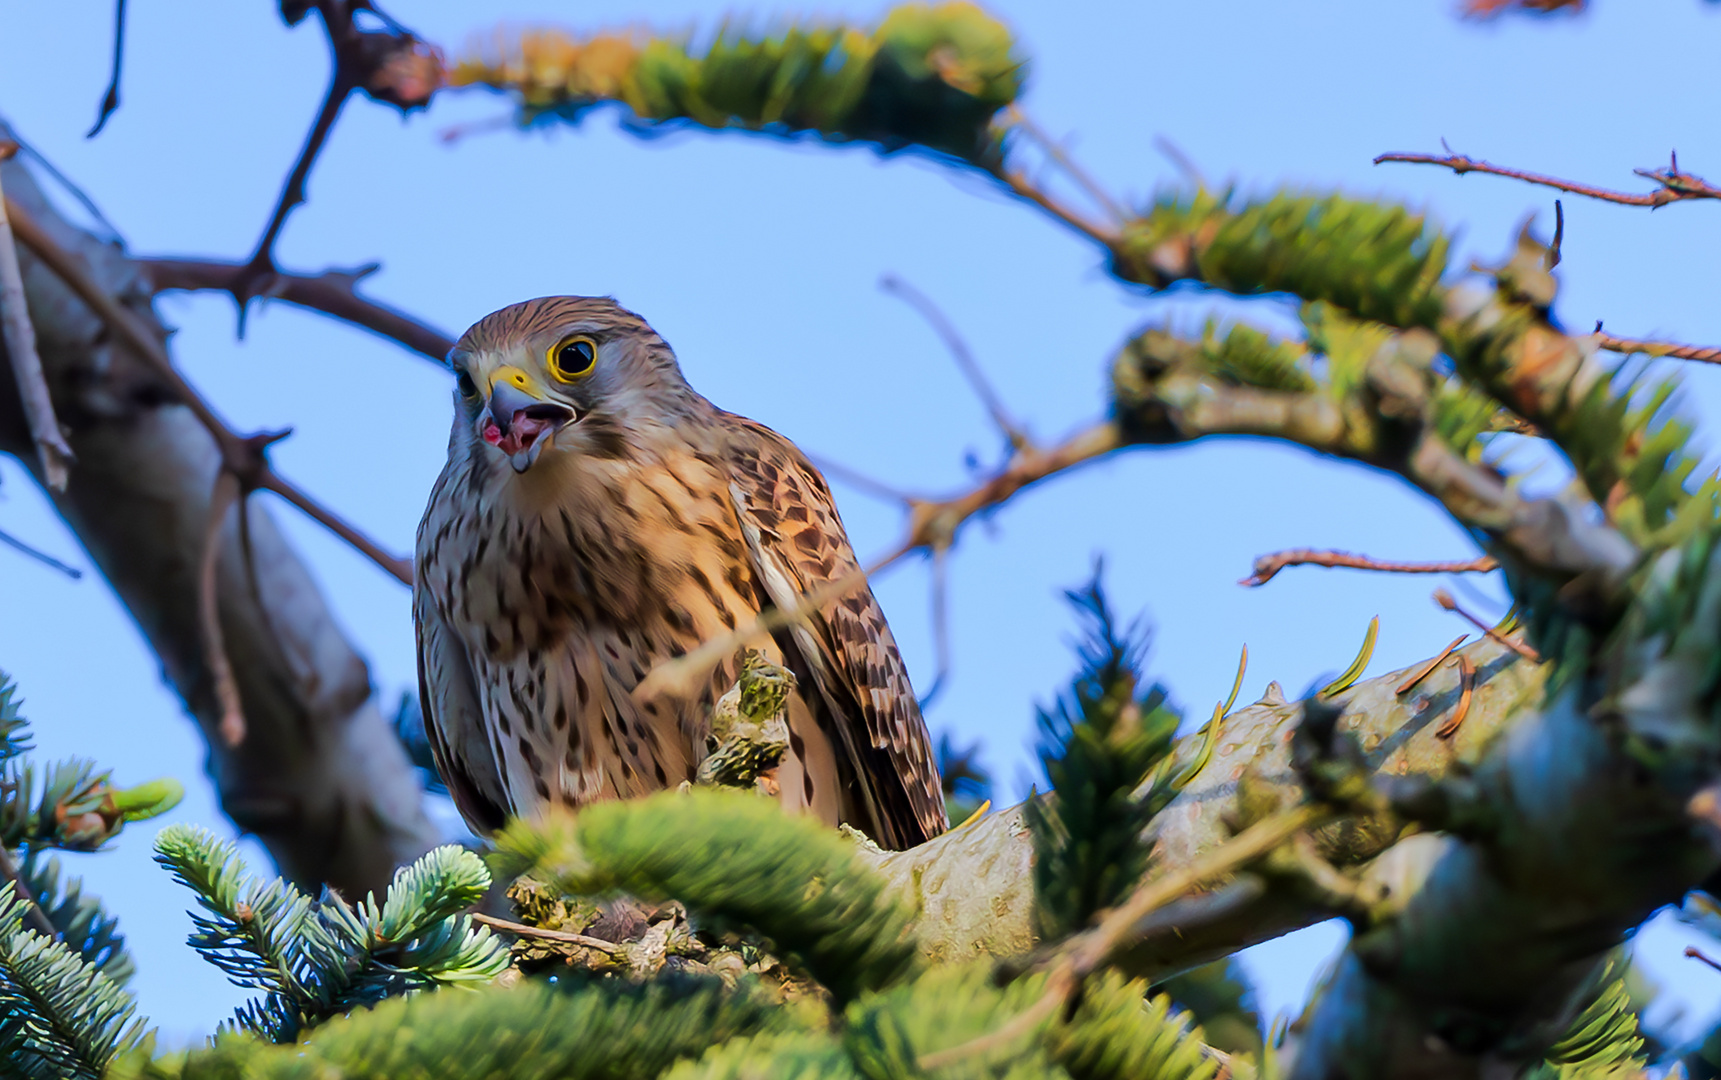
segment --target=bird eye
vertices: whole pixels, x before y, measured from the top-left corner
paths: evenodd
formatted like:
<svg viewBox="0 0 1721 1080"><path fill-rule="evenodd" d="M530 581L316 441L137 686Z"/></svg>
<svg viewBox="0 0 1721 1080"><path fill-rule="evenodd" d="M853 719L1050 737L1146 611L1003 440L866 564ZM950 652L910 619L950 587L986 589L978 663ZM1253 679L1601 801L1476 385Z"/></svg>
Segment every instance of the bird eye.
<svg viewBox="0 0 1721 1080"><path fill-rule="evenodd" d="M550 373L558 380L565 383L577 381L589 375L595 367L596 357L596 343L592 338L581 335L565 339L551 349L548 357Z"/></svg>
<svg viewBox="0 0 1721 1080"><path fill-rule="evenodd" d="M464 400L475 400L479 395L476 385L468 372L462 369L457 372L457 391Z"/></svg>

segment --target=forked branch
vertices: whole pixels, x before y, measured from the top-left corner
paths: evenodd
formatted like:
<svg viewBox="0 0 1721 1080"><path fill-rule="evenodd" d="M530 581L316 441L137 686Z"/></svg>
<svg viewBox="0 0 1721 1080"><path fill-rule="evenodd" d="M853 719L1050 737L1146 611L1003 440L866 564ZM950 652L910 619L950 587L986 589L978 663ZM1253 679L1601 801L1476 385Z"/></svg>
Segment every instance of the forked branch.
<svg viewBox="0 0 1721 1080"><path fill-rule="evenodd" d="M411 562L386 552L370 538L274 472L266 457L266 447L285 436L285 431L241 436L231 430L178 372L163 346L136 316L103 290L77 259L60 246L18 205L7 199L5 207L20 241L79 296L112 332L148 364L179 401L193 413L212 436L221 452L224 468L238 478L243 494L260 488L273 491L327 527L404 584L412 584Z"/></svg>
<svg viewBox="0 0 1721 1080"><path fill-rule="evenodd" d="M276 273L273 257L274 246L291 212L306 201L306 181L347 99L355 90L405 111L425 106L442 83L442 55L379 10L370 0L316 0L315 7L326 32L332 57L330 81L316 117L283 187L256 249L239 272L230 290L239 304L241 334L249 301L270 293ZM384 25L378 29L362 29L354 19L359 11L375 15Z"/></svg>

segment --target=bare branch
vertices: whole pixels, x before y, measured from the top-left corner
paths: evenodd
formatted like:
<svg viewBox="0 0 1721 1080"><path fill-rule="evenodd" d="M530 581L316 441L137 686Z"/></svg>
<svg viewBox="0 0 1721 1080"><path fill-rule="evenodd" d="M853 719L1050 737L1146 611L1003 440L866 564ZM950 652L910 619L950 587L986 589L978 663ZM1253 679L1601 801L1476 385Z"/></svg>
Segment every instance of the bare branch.
<svg viewBox="0 0 1721 1080"><path fill-rule="evenodd" d="M1258 587L1265 584L1282 570L1290 566L1307 565L1350 568L1382 572L1415 574L1434 573L1487 572L1498 568L1498 561L1491 556L1480 556L1475 559L1456 561L1404 562L1385 561L1341 551L1298 548L1286 550L1258 557L1254 562L1252 574L1237 583L1247 587Z"/></svg>
<svg viewBox="0 0 1721 1080"><path fill-rule="evenodd" d="M408 560L390 554L365 535L274 472L265 455L267 446L285 436L284 432L239 436L224 424L205 401L176 370L160 341L133 315L101 288L75 258L58 245L23 209L8 199L5 206L20 240L84 301L110 328L143 358L212 435L221 451L225 468L238 478L243 493L263 488L278 494L334 532L404 584L411 585L413 568Z"/></svg>
<svg viewBox="0 0 1721 1080"><path fill-rule="evenodd" d="M250 560L236 529L224 529L218 570L220 622L248 721L244 744L229 748L219 734L220 711L202 643L198 581L214 480L225 464L220 446L147 359L51 266L22 243L19 253L55 407L79 456L77 482L51 500L139 630L208 747L206 766L226 814L265 846L284 876L313 891L325 882L351 896L385 888L394 870L438 843L438 831L424 813L419 777L377 704L372 674L328 609L326 595L267 509L256 498L245 501ZM97 283L159 345L164 335L148 304L148 279L117 245L60 217L23 167L4 164L6 188L89 281ZM0 408L0 450L17 455L40 477L21 410Z"/></svg>
<svg viewBox="0 0 1721 1080"><path fill-rule="evenodd" d="M910 506L918 497L902 491L844 464L822 456L809 454L808 458L823 473L881 500Z"/></svg>
<svg viewBox="0 0 1721 1080"><path fill-rule="evenodd" d="M904 280L892 274L881 276L879 284L882 290L898 297L915 309L934 329L943 340L972 389L981 400L995 424L1014 449L1022 449L1030 440L1024 429L1013 420L995 389L990 383L965 341L945 315L932 300Z"/></svg>
<svg viewBox="0 0 1721 1080"><path fill-rule="evenodd" d="M391 340L442 365L455 341L444 333L400 311L359 295L355 286L378 267L373 265L350 270L329 269L317 274L297 274L276 270L265 299L275 299L340 319ZM238 301L244 292L247 264L215 260L160 257L137 259L147 271L154 290L213 290L229 293Z"/></svg>
<svg viewBox="0 0 1721 1080"><path fill-rule="evenodd" d="M74 456L59 427L37 349L35 332L30 319L15 244L4 195L0 191L0 327L23 407L47 484L53 491L64 491L68 480L68 470ZM9 159L17 150L16 143L0 142L0 162Z"/></svg>
<svg viewBox="0 0 1721 1080"><path fill-rule="evenodd" d="M1655 208L1679 201L1721 198L1721 189L1694 175L1678 170L1676 155L1668 168L1652 170L1641 169L1633 170L1638 175L1655 181L1662 186L1653 192L1642 194L1616 191L1536 173L1494 165L1485 161L1454 153L1442 155L1405 152L1392 152L1379 155L1374 160L1375 164L1390 162L1428 164L1449 168L1459 175L1476 172L1505 177L1617 204Z"/></svg>
<svg viewBox="0 0 1721 1080"><path fill-rule="evenodd" d="M224 468L217 475L210 500L200 564L198 599L201 632L205 663L214 684L220 714L217 727L220 737L229 748L238 746L245 740L246 723L238 687L227 652L219 614L217 572L223 527L230 509L238 502L242 516L244 512L238 479Z"/></svg>
<svg viewBox="0 0 1721 1080"><path fill-rule="evenodd" d="M1687 958L1695 959L1717 971L1721 971L1721 964L1695 947L1687 946L1682 954Z"/></svg>
<svg viewBox="0 0 1721 1080"><path fill-rule="evenodd" d="M934 673L931 686L920 696L919 705L924 710L936 699L945 684L951 668L950 641L948 611L948 566L949 546L932 548L931 590L931 616L934 656Z"/></svg>
<svg viewBox="0 0 1721 1080"><path fill-rule="evenodd" d="M1609 351L1625 354L1641 353L1656 357L1664 357L1706 363L1721 364L1721 348L1684 345L1666 342L1618 337L1603 333L1599 321L1594 337L1599 347Z"/></svg>
<svg viewBox="0 0 1721 1080"><path fill-rule="evenodd" d="M499 918L475 911L468 916L473 922L518 936L544 939L575 944L613 955L621 951L617 943L586 935L531 926Z"/></svg>
<svg viewBox="0 0 1721 1080"><path fill-rule="evenodd" d="M119 89L124 49L124 35L126 23L127 0L115 0L115 22L110 80L100 106L98 118L94 125L86 134L86 139L93 138L100 132L120 104Z"/></svg>
<svg viewBox="0 0 1721 1080"><path fill-rule="evenodd" d="M330 81L316 117L283 187L274 209L255 250L231 290L238 304L241 335L249 300L269 294L276 274L273 248L292 210L306 202L306 180L347 99L356 90L406 111L426 105L432 93L443 84L441 56L368 0L316 0L315 6L326 32L332 58ZM354 15L363 10L381 17L383 29L367 30L355 24Z"/></svg>
<svg viewBox="0 0 1721 1080"><path fill-rule="evenodd" d="M1025 173L1000 164L992 170L994 175L1017 195L1037 205L1082 234L1108 248L1116 244L1119 238L1115 232L1089 221L1080 214L1065 206L1027 177Z"/></svg>
<svg viewBox="0 0 1721 1080"><path fill-rule="evenodd" d="M1006 1045L1030 1030L1072 999L1086 977L1109 963L1113 956L1139 936L1139 929L1156 912L1198 888L1259 859L1331 814L1317 807L1305 805L1282 811L1253 825L1184 866L1173 869L1139 886L1122 905L1104 914L1098 926L1069 940L1051 959L1046 991L1036 1003L993 1031L952 1048L924 1055L916 1063L927 1072L978 1056Z"/></svg>
<svg viewBox="0 0 1721 1080"><path fill-rule="evenodd" d="M1016 104L1011 104L1006 111L1012 124L1029 134L1065 172L1080 187L1117 222L1127 221L1130 216L1122 207L1086 169L1077 163L1062 144L1053 139L1041 128Z"/></svg>
<svg viewBox="0 0 1721 1080"><path fill-rule="evenodd" d="M1455 613L1473 624L1486 636L1513 650L1525 659L1533 663L1540 663L1541 657L1535 650L1522 642L1508 637L1481 620L1458 604L1449 592L1441 588L1432 595L1437 604L1444 609Z"/></svg>

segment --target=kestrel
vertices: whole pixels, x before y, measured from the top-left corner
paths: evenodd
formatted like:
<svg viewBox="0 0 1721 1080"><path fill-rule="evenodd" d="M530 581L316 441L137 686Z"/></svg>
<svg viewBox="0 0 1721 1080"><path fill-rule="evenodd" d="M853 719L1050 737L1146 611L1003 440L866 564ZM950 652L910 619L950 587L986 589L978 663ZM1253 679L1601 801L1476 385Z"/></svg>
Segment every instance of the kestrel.
<svg viewBox="0 0 1721 1080"><path fill-rule="evenodd" d="M438 766L464 819L482 833L548 806L636 796L693 780L708 751L711 708L737 677L739 655L719 664L696 695L636 701L631 693L650 669L857 568L826 481L791 442L760 424L719 409L687 385L670 346L643 320L608 298L552 297L527 301L489 315L469 329L448 356L458 380L449 455L417 534L414 607L423 716ZM777 773L784 807L855 827L890 849L914 846L947 828L941 786L926 730L894 639L871 591L863 583L762 644L767 657L797 677L788 705L789 751Z"/></svg>

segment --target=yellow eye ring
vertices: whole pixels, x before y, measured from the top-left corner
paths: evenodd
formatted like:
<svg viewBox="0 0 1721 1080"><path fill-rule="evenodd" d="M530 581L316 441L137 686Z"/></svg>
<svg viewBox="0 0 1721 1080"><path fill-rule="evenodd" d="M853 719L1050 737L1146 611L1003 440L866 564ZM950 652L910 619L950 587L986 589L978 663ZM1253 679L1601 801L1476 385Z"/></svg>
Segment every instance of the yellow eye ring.
<svg viewBox="0 0 1721 1080"><path fill-rule="evenodd" d="M548 368L553 377L563 383L572 383L589 376L595 368L597 355L597 344L590 336L577 335L566 338L550 349L547 355Z"/></svg>

